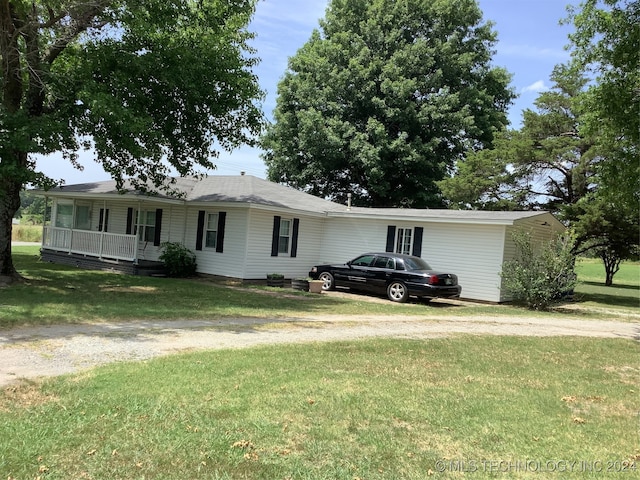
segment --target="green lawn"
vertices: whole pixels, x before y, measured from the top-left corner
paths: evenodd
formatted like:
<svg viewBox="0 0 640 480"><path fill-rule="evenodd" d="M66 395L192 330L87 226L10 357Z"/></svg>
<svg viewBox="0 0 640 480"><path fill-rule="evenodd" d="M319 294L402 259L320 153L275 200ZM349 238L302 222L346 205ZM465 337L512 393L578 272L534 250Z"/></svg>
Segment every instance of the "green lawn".
<svg viewBox="0 0 640 480"><path fill-rule="evenodd" d="M638 342L627 340L574 338L530 338L483 336L458 336L444 339L414 340L375 340L264 347L183 354L141 362L123 362L69 376L11 386L0 392L0 478L17 479L353 479L497 478L583 478L588 471L591 478L637 478L640 474L638 427L640 371ZM324 313L406 315L532 315L527 311L504 306L402 305L362 301L358 296L341 299L277 289L236 289L201 281L143 278L39 264L36 247L16 248L16 263L30 283L1 290L0 325L139 319L212 318L227 316L282 318ZM611 291L600 285L596 265L580 262L578 274L608 299ZM625 294L613 297L638 298L637 264L624 265ZM594 307L638 313L637 305L616 306L617 299L601 301L590 299Z"/></svg>
<svg viewBox="0 0 640 480"><path fill-rule="evenodd" d="M576 270L580 282L576 289L576 298L587 307L597 306L611 308L618 308L623 307L637 311L640 307L640 262L627 262L622 264L619 272L613 276L613 286L605 287L605 271L602 261L598 259L579 259Z"/></svg>
<svg viewBox="0 0 640 480"><path fill-rule="evenodd" d="M589 478L611 478L611 469L630 469L622 478L639 478L640 462L637 425L640 408L638 346L634 341L573 338L464 337L426 340L378 340L270 347L188 354L145 362L116 364L84 374L6 390L0 397L0 478L90 479L413 479L462 477L452 470L465 468L483 478L548 478L561 462L576 462L574 469L553 478L583 478L585 468L604 468Z"/></svg>
<svg viewBox="0 0 640 480"><path fill-rule="evenodd" d="M18 269L27 279L26 283L3 289L0 299L0 328L26 324L41 324L158 319L206 319L226 317L281 318L328 314L420 315L426 317L459 315L463 316L480 315L511 316L534 315L529 311L508 306L461 304L454 302L434 302L431 306L420 302L400 305L389 302L370 302L365 296L353 295L346 299L300 292L289 289L260 288L242 289L200 280L192 280L140 277L79 269L65 266L43 263L39 260L38 247L14 247L14 260ZM630 311L640 313L638 299L640 284L632 282L614 289L588 283L578 287L576 296L589 301L583 303L593 308L582 315L602 316L597 307L607 306L606 318L612 318L611 308L619 308L623 320ZM624 265L620 275L632 276L640 270L638 264ZM541 316L549 314L535 313Z"/></svg>

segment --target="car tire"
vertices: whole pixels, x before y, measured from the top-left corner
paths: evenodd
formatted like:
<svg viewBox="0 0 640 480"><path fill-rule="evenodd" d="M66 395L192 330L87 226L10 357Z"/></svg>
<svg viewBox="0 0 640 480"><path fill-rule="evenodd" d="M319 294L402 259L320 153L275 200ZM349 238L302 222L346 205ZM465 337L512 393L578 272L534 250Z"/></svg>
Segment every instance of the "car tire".
<svg viewBox="0 0 640 480"><path fill-rule="evenodd" d="M407 301L409 297L408 287L403 282L397 281L392 281L387 288L387 295L389 299L394 302L403 303Z"/></svg>
<svg viewBox="0 0 640 480"><path fill-rule="evenodd" d="M323 281L322 290L327 291L334 290L335 288L335 281L333 275L329 272L322 272L318 277L318 279Z"/></svg>

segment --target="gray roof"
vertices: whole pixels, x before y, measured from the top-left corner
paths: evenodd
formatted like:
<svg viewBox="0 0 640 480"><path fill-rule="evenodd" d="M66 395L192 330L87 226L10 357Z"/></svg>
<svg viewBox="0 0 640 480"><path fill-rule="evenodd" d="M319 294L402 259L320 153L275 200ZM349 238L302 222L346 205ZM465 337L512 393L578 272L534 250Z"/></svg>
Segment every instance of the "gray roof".
<svg viewBox="0 0 640 480"><path fill-rule="evenodd" d="M222 176L212 175L201 178L193 177L174 178L175 184L171 187L180 193L176 195L162 194L150 196L130 189L123 192L117 191L115 181L110 181L70 185L54 188L47 192L39 191L40 194L57 197L90 197L107 199L115 197L142 197L164 201L196 204L217 203L239 203L289 209L327 215L333 217L365 217L383 219L387 218L424 221L443 222L512 224L516 221L541 215L549 215L546 211L493 211L430 209L376 208L351 207L333 202L275 183L249 175L231 176Z"/></svg>
<svg viewBox="0 0 640 480"><path fill-rule="evenodd" d="M233 203L241 203L277 207L320 213L345 209L345 206L319 198L291 188L249 175L231 176L217 176L213 175L201 178L193 177L185 177L175 178L175 183L170 186L177 194L160 193L156 195L147 195L131 189L131 185L125 185L123 193L117 190L115 181L108 181L82 184L68 185L52 189L47 192L38 191L38 193L54 197L68 197L89 196L102 198L127 196L146 197L150 199L194 203L228 202Z"/></svg>

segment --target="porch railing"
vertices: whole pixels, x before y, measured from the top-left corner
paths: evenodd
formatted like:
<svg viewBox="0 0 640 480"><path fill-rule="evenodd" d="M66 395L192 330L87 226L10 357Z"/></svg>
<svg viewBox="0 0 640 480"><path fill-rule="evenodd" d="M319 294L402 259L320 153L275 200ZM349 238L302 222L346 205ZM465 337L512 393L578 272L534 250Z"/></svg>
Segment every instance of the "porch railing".
<svg viewBox="0 0 640 480"><path fill-rule="evenodd" d="M43 247L53 250L95 256L101 258L106 258L133 261L137 258L136 252L137 244L137 235L130 235L61 228L57 227L45 226L43 236Z"/></svg>

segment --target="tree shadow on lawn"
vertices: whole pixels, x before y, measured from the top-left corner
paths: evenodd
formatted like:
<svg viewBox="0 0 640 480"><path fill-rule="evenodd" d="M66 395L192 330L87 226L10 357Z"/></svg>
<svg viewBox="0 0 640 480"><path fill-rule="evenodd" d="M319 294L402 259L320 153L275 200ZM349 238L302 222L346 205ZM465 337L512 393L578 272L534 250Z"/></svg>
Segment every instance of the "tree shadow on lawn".
<svg viewBox="0 0 640 480"><path fill-rule="evenodd" d="M640 287L632 285L613 285L609 287L600 282L581 282L576 289L575 295L575 299L580 302L592 302L604 305L632 308L640 308Z"/></svg>

